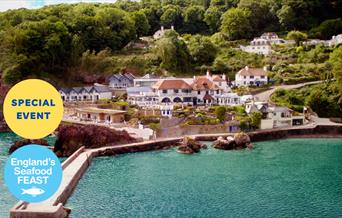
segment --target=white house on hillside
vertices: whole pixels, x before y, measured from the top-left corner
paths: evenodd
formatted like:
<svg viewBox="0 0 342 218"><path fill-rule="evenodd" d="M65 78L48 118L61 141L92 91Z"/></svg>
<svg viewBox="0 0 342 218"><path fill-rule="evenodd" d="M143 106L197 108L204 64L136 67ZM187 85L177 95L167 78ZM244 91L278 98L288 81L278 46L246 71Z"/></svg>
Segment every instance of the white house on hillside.
<svg viewBox="0 0 342 218"><path fill-rule="evenodd" d="M273 107L269 107L268 110L268 114L266 119L262 119L260 128L263 129L282 128L286 128L294 126L302 125L305 123L305 119L304 115L295 115L295 113L290 109L286 107L280 107L277 106Z"/></svg>
<svg viewBox="0 0 342 218"><path fill-rule="evenodd" d="M262 68L251 68L247 66L246 67L240 70L235 76L235 85L238 86L248 86L252 85L257 86L262 86L268 83L267 71L266 67Z"/></svg>
<svg viewBox="0 0 342 218"><path fill-rule="evenodd" d="M271 54L273 51L271 46L273 45L286 44L290 42L280 38L279 38L277 34L273 32L268 32L263 34L260 37L256 38L253 39L248 46L240 46L240 49L246 52L250 53L254 53L258 54L267 55Z"/></svg>
<svg viewBox="0 0 342 218"><path fill-rule="evenodd" d="M328 45L332 47L335 46L336 46L342 43L342 34L340 34L336 36L333 36L331 40L329 40Z"/></svg>
<svg viewBox="0 0 342 218"><path fill-rule="evenodd" d="M164 36L165 32L169 29L164 29L164 26L161 26L161 29L155 32L153 36L154 39L159 39ZM174 26L171 26L171 29L174 30Z"/></svg>

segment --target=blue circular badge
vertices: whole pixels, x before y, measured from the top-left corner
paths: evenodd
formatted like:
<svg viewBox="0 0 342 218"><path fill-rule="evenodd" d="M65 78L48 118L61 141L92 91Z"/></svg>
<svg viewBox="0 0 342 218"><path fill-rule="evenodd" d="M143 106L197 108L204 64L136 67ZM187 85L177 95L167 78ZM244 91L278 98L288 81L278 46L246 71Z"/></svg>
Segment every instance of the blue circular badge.
<svg viewBox="0 0 342 218"><path fill-rule="evenodd" d="M8 159L5 166L4 179L9 191L17 198L23 201L34 203L46 200L52 196L58 189L61 183L62 177L62 169L60 161L54 153L48 148L38 145L30 144L32 145L27 145L16 150Z"/></svg>

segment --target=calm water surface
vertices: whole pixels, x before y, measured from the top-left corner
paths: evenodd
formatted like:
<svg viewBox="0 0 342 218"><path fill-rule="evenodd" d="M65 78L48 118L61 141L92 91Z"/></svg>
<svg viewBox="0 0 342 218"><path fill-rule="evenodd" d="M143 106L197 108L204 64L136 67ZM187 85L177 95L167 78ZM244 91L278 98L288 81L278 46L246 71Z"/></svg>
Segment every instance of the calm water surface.
<svg viewBox="0 0 342 218"><path fill-rule="evenodd" d="M113 157L96 158L91 166L77 187L75 192L68 202L67 206L72 208L71 217L198 217L342 217L342 140L332 139L289 139L256 143L256 149L241 151L224 151L212 149L205 150L198 154L189 156L176 153L175 150L158 151L130 154Z"/></svg>

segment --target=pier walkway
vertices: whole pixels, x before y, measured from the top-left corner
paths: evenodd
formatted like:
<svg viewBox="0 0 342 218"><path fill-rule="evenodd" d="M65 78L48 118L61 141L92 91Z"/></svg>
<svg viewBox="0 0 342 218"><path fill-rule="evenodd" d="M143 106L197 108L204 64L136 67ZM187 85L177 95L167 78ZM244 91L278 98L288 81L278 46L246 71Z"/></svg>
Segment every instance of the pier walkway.
<svg viewBox="0 0 342 218"><path fill-rule="evenodd" d="M76 187L79 181L90 165L93 158L100 155L104 152L110 150L117 153L123 153L136 150L137 151L152 150L159 144L168 143L169 145L177 143L181 138L171 138L169 139L162 139L118 146L111 146L95 149L86 149L83 147L78 150L71 156L63 162L62 166L63 170L63 176L61 184L57 192L48 200L38 203L28 203L20 201L10 209L10 218L63 218L68 216L70 209L66 208L63 206L71 195L73 191Z"/></svg>

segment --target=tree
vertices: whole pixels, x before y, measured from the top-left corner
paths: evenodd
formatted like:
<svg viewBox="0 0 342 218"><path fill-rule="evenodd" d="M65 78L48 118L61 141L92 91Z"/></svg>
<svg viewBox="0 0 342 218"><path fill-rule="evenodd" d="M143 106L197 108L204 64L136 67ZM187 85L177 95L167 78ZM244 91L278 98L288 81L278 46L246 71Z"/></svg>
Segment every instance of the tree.
<svg viewBox="0 0 342 218"><path fill-rule="evenodd" d="M161 15L160 20L161 24L165 26L169 26L169 27L173 25L173 26L177 27L177 28L181 26L182 20L181 12L180 11L180 7L171 5L166 7L165 6L163 14Z"/></svg>
<svg viewBox="0 0 342 218"><path fill-rule="evenodd" d="M206 32L207 28L206 23L202 20L204 20L204 14L205 12L203 7L199 6L190 6L185 9L183 17L184 17L184 23L185 27L184 27L186 32L194 34L195 33L202 32Z"/></svg>
<svg viewBox="0 0 342 218"><path fill-rule="evenodd" d="M133 21L134 19L136 33L138 38L147 34L149 31L150 26L147 18L144 12L143 11L139 11L137 12L133 12L132 17L133 15Z"/></svg>
<svg viewBox="0 0 342 218"><path fill-rule="evenodd" d="M188 49L184 41L180 39L178 33L173 30L167 30L162 38L157 41L157 45L155 50L157 55L161 60L161 67L167 70L177 73L185 73L189 71L190 55Z"/></svg>
<svg viewBox="0 0 342 218"><path fill-rule="evenodd" d="M314 38L326 39L324 40L326 40L331 38L332 36L340 34L342 31L342 19L340 18L336 19L333 19L327 20L323 22L317 27L310 30L310 36Z"/></svg>
<svg viewBox="0 0 342 218"><path fill-rule="evenodd" d="M273 31L277 30L279 25L277 17L274 10L271 8L276 7L277 7L277 4L270 2L272 1L262 0L240 0L237 7L242 8L249 9L251 12L251 23L254 29L254 32L260 34L258 33L264 32L265 28L268 31Z"/></svg>
<svg viewBox="0 0 342 218"><path fill-rule="evenodd" d="M222 15L222 17L221 32L227 35L227 37L231 40L235 40L243 38L250 38L252 35L253 30L250 19L251 17L251 11L247 9L235 8L231 8L233 9L230 9Z"/></svg>
<svg viewBox="0 0 342 218"><path fill-rule="evenodd" d="M195 35L190 38L188 45L189 51L195 62L200 65L205 64L209 65L210 64L214 61L215 57L216 57L217 49L208 37L203 36L199 35Z"/></svg>
<svg viewBox="0 0 342 218"><path fill-rule="evenodd" d="M336 79L338 86L337 86L341 96L340 98L340 102L342 102L342 46L338 46L340 47L335 48L333 52L330 54L329 63L331 63L332 67L332 71Z"/></svg>
<svg viewBox="0 0 342 218"><path fill-rule="evenodd" d="M296 20L295 13L291 7L287 5L283 5L280 10L277 11L277 16L279 20L279 22L284 29L293 29L295 26Z"/></svg>
<svg viewBox="0 0 342 218"><path fill-rule="evenodd" d="M260 127L262 116L263 115L259 112L254 112L249 115L250 116L251 126L252 127L258 129L256 128L260 128Z"/></svg>
<svg viewBox="0 0 342 218"><path fill-rule="evenodd" d="M218 106L217 108L216 106L215 113L217 118L220 122L224 122L226 113L226 108L223 106Z"/></svg>
<svg viewBox="0 0 342 218"><path fill-rule="evenodd" d="M209 7L206 11L204 16L204 20L209 27L209 28L212 34L218 31L220 27L221 23L221 19L222 13L219 9L218 7Z"/></svg>
<svg viewBox="0 0 342 218"><path fill-rule="evenodd" d="M305 41L307 38L307 34L304 33L299 31L291 31L287 34L287 38L290 40L294 40L297 46L299 46L301 42Z"/></svg>

